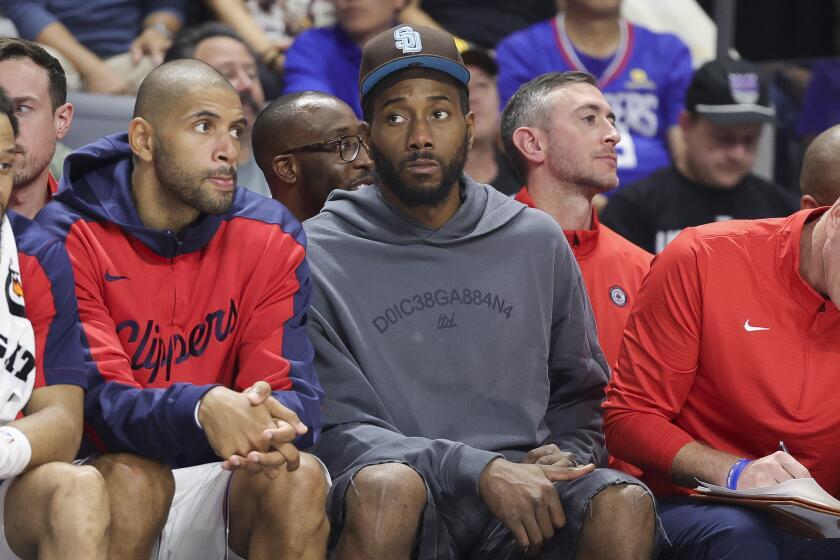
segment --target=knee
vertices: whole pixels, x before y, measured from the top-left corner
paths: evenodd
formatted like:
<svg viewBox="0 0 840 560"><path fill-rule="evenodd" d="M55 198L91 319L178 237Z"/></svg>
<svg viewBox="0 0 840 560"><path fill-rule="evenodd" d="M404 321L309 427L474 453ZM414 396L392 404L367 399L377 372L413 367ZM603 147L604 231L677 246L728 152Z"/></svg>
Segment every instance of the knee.
<svg viewBox="0 0 840 560"><path fill-rule="evenodd" d="M592 499L590 506L591 518L607 516L622 519L622 526L637 528L652 524L655 516L655 508L653 498L646 488L637 484L624 483L611 485L597 493ZM632 524L623 522L632 520Z"/></svg>
<svg viewBox="0 0 840 560"><path fill-rule="evenodd" d="M49 533L71 534L82 542L99 542L105 537L110 524L109 499L104 479L95 468L87 466L77 466L61 463L57 463L51 466L51 483L49 487L45 526Z"/></svg>
<svg viewBox="0 0 840 560"><path fill-rule="evenodd" d="M93 463L105 479L113 511L129 512L133 526L161 526L165 521L175 490L174 478L171 470L168 466L153 460L129 454L114 454L102 456Z"/></svg>
<svg viewBox="0 0 840 560"><path fill-rule="evenodd" d="M364 467L354 477L345 499L347 504L348 516L359 510L370 510L379 515L398 515L415 523L419 520L427 501L427 491L424 479L412 468L402 463L387 463Z"/></svg>

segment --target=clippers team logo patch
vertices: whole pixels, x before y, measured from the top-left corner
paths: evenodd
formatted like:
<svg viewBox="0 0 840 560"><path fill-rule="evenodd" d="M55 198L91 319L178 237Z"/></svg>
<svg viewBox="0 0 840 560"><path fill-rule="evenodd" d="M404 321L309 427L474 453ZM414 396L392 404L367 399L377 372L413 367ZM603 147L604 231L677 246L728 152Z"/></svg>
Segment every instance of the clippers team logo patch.
<svg viewBox="0 0 840 560"><path fill-rule="evenodd" d="M5 291L9 311L14 315L20 317L25 317L24 308L24 302L23 291L20 274L19 272L14 270L10 267L6 282Z"/></svg>
<svg viewBox="0 0 840 560"><path fill-rule="evenodd" d="M611 287L609 291L610 297L612 301L616 306L621 307L626 306L628 299L626 293L621 286L616 285Z"/></svg>
<svg viewBox="0 0 840 560"><path fill-rule="evenodd" d="M757 74L753 73L736 74L728 74L730 91L734 100L738 103L747 104L754 104L759 98L760 93L759 84L759 78Z"/></svg>
<svg viewBox="0 0 840 560"><path fill-rule="evenodd" d="M409 26L404 26L394 30L395 47L405 53L412 53L422 51L422 44L420 35Z"/></svg>

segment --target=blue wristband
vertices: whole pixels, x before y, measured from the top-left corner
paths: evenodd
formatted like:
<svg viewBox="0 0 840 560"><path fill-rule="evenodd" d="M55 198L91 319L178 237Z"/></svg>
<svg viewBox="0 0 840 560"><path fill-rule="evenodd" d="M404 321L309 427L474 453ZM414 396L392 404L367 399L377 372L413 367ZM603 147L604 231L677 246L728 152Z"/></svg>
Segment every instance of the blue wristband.
<svg viewBox="0 0 840 560"><path fill-rule="evenodd" d="M735 462L728 473L726 485L727 489L732 490L736 490L739 478L743 471L752 460L742 458Z"/></svg>

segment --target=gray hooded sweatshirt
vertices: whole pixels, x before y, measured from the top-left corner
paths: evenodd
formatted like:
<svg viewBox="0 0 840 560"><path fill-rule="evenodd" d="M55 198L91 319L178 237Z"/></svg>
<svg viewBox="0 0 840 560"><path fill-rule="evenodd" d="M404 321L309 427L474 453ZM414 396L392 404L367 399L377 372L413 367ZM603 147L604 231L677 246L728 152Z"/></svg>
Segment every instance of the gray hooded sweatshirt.
<svg viewBox="0 0 840 560"><path fill-rule="evenodd" d="M314 283L309 332L316 350L316 369L325 392L323 432L314 452L324 461L334 478L352 474L365 465L389 461L406 462L425 478L433 502L443 499L478 500L478 479L486 464L500 454L518 462L529 450L551 442L576 455L581 462L605 463L601 409L608 369L597 340L594 321L578 266L558 224L547 216L463 175L461 182L462 206L440 230L430 230L385 202L377 187L365 187L353 192L335 191L320 214L304 223L308 241L308 258ZM339 480L335 491L342 499L345 492ZM429 532L427 515L423 535Z"/></svg>

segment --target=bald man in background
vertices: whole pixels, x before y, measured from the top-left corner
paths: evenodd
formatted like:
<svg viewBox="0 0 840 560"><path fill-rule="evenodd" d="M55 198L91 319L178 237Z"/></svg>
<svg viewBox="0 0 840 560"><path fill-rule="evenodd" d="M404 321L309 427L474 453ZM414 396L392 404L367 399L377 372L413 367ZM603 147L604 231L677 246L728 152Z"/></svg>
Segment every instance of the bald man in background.
<svg viewBox="0 0 840 560"><path fill-rule="evenodd" d="M372 163L366 146L368 130L366 124L358 119L348 105L336 97L320 92L306 91L282 96L274 101L260 113L253 127L252 140L256 161L264 174L273 198L284 204L301 222L319 213L333 189L352 190L373 182Z"/></svg>
<svg viewBox="0 0 840 560"><path fill-rule="evenodd" d="M804 157L800 178L801 197L800 202L800 209L811 209L823 206L831 206L840 196L840 161L837 156L840 151L840 125L836 125L820 134L809 146Z"/></svg>

